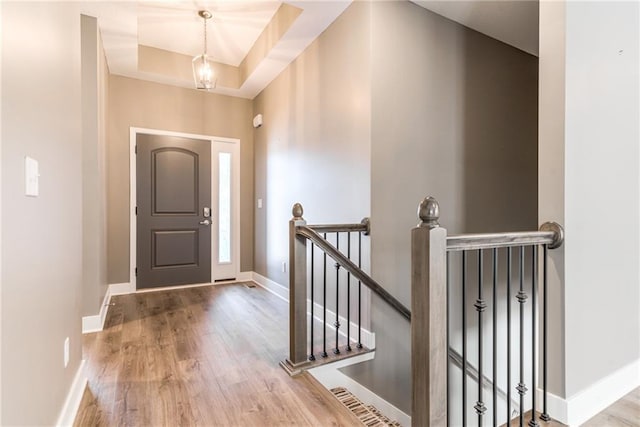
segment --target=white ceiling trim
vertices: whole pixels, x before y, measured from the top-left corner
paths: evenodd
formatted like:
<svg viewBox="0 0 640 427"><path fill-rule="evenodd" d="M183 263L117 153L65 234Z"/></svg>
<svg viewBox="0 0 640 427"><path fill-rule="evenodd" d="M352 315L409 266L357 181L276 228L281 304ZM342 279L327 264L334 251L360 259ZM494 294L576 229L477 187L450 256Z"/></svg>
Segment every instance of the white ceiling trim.
<svg viewBox="0 0 640 427"><path fill-rule="evenodd" d="M196 5L190 1L144 1L138 4L138 44L145 45L193 57L203 52L203 19L197 15L196 10L201 9L210 11L213 15L207 22L207 35L208 53L214 61L238 67L266 26L271 21L283 1L265 0L216 0L198 1Z"/></svg>
<svg viewBox="0 0 640 427"><path fill-rule="evenodd" d="M292 62L350 5L352 0L326 2L318 1L314 2L306 1L290 1L286 3L304 10L287 32L260 63L238 91L238 95L233 95L252 99L288 66Z"/></svg>
<svg viewBox="0 0 640 427"><path fill-rule="evenodd" d="M351 4L352 0L322 1L297 0L285 2L300 9L302 13L256 68L239 89L219 87L212 92L221 94L251 99L256 96L294 60ZM165 76L138 71L138 15L139 11L137 2L117 2L90 2L82 4L82 13L97 17L109 69L112 74L192 89L193 83Z"/></svg>

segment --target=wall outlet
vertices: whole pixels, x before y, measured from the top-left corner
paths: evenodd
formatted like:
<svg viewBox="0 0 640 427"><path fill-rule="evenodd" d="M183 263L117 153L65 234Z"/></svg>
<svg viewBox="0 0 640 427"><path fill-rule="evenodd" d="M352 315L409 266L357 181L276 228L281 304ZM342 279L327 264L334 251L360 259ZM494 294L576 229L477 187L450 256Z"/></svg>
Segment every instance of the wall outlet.
<svg viewBox="0 0 640 427"><path fill-rule="evenodd" d="M69 350L70 344L69 337L66 337L64 343L64 366L65 368L68 366L69 360Z"/></svg>
<svg viewBox="0 0 640 427"><path fill-rule="evenodd" d="M286 273L287 269L287 263L288 262L284 261L282 263L282 272L285 273Z"/></svg>

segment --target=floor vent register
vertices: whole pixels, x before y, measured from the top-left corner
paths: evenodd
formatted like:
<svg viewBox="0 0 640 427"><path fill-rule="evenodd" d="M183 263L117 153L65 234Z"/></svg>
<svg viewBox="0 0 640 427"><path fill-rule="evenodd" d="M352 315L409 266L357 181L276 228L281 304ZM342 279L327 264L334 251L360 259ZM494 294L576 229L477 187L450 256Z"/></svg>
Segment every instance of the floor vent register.
<svg viewBox="0 0 640 427"><path fill-rule="evenodd" d="M381 427L385 426L402 427L399 423L390 419L378 411L374 406L366 405L345 388L341 387L337 387L330 390L334 396L362 422L366 427Z"/></svg>

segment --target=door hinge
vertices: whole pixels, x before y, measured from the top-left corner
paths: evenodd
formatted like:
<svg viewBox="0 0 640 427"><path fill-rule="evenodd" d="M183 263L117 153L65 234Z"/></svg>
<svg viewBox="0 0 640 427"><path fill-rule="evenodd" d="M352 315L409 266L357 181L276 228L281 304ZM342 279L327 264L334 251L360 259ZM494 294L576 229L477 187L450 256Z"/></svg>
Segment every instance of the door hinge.
<svg viewBox="0 0 640 427"><path fill-rule="evenodd" d="M138 208L136 205L135 210L135 215L138 215Z"/></svg>
<svg viewBox="0 0 640 427"><path fill-rule="evenodd" d="M135 271L135 276L139 275L138 274L138 270L136 266Z"/></svg>
<svg viewBox="0 0 640 427"><path fill-rule="evenodd" d="M134 153L137 154L137 145L135 145L134 148Z"/></svg>

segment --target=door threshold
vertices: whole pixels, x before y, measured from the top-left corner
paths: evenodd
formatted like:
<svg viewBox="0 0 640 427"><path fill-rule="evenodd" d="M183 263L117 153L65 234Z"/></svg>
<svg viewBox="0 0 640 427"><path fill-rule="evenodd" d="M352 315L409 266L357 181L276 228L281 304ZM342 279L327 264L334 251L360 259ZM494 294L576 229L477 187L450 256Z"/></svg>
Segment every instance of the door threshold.
<svg viewBox="0 0 640 427"><path fill-rule="evenodd" d="M223 281L217 281L205 283L179 285L149 288L142 288L136 289L135 293L142 293L173 290L200 287L221 285L228 284L237 283L241 283L244 281L239 281L235 279L226 279Z"/></svg>

